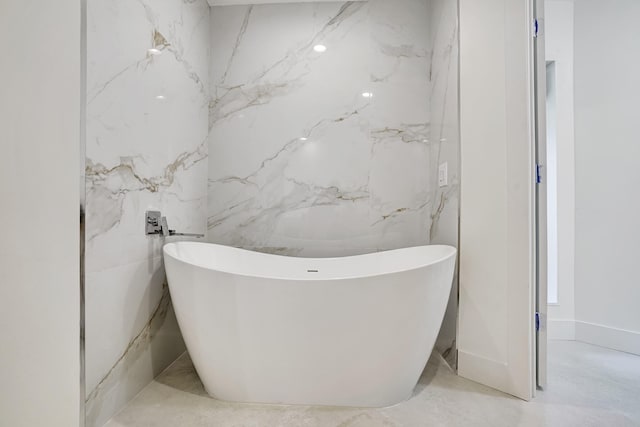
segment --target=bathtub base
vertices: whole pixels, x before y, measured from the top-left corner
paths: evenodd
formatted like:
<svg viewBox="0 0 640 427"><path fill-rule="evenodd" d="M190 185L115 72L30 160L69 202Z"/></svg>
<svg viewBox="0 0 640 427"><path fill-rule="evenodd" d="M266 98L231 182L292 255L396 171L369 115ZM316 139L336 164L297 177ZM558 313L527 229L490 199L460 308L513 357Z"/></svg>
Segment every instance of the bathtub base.
<svg viewBox="0 0 640 427"><path fill-rule="evenodd" d="M414 387L409 394L402 398L384 405L353 404L348 404L342 401L323 400L323 402L308 401L302 400L295 402L288 402L272 401L267 399L247 400L233 400L223 399L211 393L205 388L205 391L209 397L218 401L237 404L256 405L290 406L303 406L326 407L337 407L349 409L350 408L356 409L363 408L372 408L376 409L389 408L405 402L414 396Z"/></svg>

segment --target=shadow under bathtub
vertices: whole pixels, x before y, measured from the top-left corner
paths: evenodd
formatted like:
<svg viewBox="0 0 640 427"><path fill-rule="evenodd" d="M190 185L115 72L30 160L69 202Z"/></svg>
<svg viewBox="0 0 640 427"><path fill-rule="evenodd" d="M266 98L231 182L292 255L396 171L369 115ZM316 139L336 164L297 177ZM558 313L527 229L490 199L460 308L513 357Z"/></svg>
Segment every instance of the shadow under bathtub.
<svg viewBox="0 0 640 427"><path fill-rule="evenodd" d="M189 355L188 352L184 352L179 358L157 377L155 381L159 383L183 392L202 397L209 397L201 381ZM434 351L431 356L412 394L410 400L419 394L432 383L437 374L439 369L450 369L446 362L442 360L442 356Z"/></svg>

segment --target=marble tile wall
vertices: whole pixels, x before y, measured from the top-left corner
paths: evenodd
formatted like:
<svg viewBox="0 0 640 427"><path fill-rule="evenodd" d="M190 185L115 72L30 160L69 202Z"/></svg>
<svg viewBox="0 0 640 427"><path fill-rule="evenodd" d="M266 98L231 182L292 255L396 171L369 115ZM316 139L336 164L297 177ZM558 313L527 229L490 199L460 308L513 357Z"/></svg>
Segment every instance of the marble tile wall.
<svg viewBox="0 0 640 427"><path fill-rule="evenodd" d="M212 242L268 252L301 256L338 256L433 243L458 245L459 150L458 89L458 8L456 0L371 0L365 3L322 3L213 7L211 17L211 82L208 223L208 239ZM454 365L457 309L457 278L436 348ZM438 186L438 165L448 163L448 186ZM326 52L317 53L313 46L326 45Z"/></svg>
<svg viewBox="0 0 640 427"><path fill-rule="evenodd" d="M433 142L430 170L432 174L432 181L437 182L437 166L447 162L449 181L446 187L435 186L434 203L431 208L431 216L430 243L435 244L445 244L458 247L460 144L459 99L459 47L458 2L454 0L430 0L429 26L431 33L431 69L430 73L431 93L431 134ZM456 336L458 301L457 274L452 291L440 334L436 343L436 348L445 358L451 366L456 366Z"/></svg>
<svg viewBox="0 0 640 427"><path fill-rule="evenodd" d="M209 8L205 0L88 0L86 181L87 189L86 270L86 394L87 426L100 426L109 419L185 349L171 306L161 258L162 239L144 236L144 212L149 209L159 209L168 217L171 227L188 232L203 233L206 228L208 129Z"/></svg>
<svg viewBox="0 0 640 427"><path fill-rule="evenodd" d="M428 0L371 0L367 2L306 3L223 7L211 8L211 82L209 166L208 239L213 242L274 253L302 256L339 256L429 243L438 202L432 167L439 143L433 141L431 121L431 56ZM317 44L327 46L322 54L313 49Z"/></svg>
<svg viewBox="0 0 640 427"><path fill-rule="evenodd" d="M435 242L457 244L458 205L457 46L457 6L454 0L414 0L215 7L210 10L205 0L120 0L108 1L88 0L87 117L87 234L86 343L88 426L100 426L185 349L170 304L161 258L162 240L143 236L143 213L150 208L164 211L172 227L187 232L208 232L209 241L263 251L302 256L339 256ZM438 346L448 354L455 338L455 311L451 306ZM448 161L450 185L440 189L437 184L437 164ZM314 45L326 45L326 53L315 52Z"/></svg>

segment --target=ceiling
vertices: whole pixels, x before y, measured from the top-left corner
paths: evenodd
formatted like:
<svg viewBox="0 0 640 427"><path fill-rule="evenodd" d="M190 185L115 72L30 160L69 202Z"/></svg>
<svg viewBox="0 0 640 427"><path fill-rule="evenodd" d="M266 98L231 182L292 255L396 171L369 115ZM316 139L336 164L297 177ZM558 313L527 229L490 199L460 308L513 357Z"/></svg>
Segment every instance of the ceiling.
<svg viewBox="0 0 640 427"><path fill-rule="evenodd" d="M317 2L336 2L336 0L208 0L209 6L220 6L241 5L264 4L289 3ZM366 0L354 0L357 1L368 1Z"/></svg>

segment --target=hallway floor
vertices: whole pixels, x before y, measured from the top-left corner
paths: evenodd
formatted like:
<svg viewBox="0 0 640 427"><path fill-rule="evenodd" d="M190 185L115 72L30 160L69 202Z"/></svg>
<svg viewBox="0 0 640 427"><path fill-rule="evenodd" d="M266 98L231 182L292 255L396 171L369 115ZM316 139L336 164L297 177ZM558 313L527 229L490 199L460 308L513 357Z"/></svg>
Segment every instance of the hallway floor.
<svg viewBox="0 0 640 427"><path fill-rule="evenodd" d="M456 376L437 354L432 356L411 399L396 406L380 409L352 409L325 407L251 405L220 402L207 396L187 355L184 355L148 386L120 413L107 423L106 427L152 426L157 427L198 426L231 427L272 427L281 426L304 427L487 426L582 426L640 426L640 357L577 342L553 341L549 343L549 387L531 402L525 402Z"/></svg>

